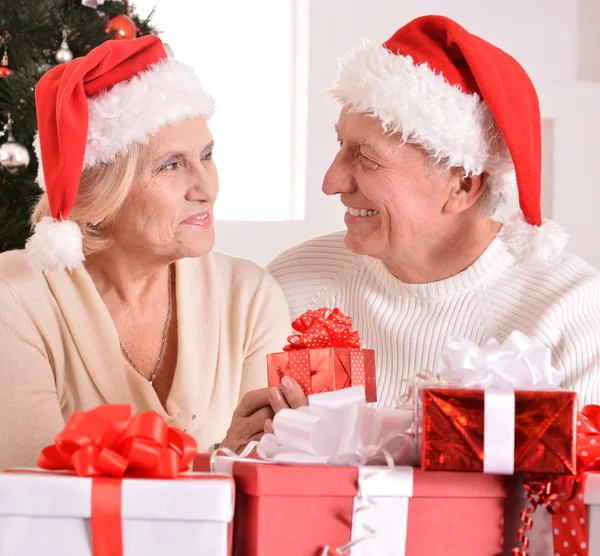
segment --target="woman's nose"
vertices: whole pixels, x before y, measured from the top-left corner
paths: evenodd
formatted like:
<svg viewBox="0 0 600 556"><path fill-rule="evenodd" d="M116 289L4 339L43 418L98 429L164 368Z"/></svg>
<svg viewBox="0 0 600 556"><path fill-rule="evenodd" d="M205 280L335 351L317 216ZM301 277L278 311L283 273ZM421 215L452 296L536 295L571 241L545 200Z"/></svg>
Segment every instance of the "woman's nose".
<svg viewBox="0 0 600 556"><path fill-rule="evenodd" d="M218 179L216 175L212 176L205 173L202 174L196 173L190 177L190 180L188 189L186 195L187 200L192 201L201 201L214 202L216 199L218 191Z"/></svg>

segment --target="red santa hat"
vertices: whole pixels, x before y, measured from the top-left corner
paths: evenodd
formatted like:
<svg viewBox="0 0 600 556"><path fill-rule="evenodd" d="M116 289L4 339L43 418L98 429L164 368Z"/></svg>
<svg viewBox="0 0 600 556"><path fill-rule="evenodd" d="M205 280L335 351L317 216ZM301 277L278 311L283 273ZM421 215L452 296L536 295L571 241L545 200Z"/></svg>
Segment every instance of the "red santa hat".
<svg viewBox="0 0 600 556"><path fill-rule="evenodd" d="M76 200L82 170L95 165L114 161L117 155L124 154L132 143L147 144L149 137L164 126L175 124L185 119L201 116L209 120L214 110L214 100L206 93L191 67L167 57L163 43L153 35L131 40L108 40L85 56L53 68L40 79L35 91L38 131L34 145L39 164L37 183L46 191L52 216L43 218L37 225L26 247L30 263L38 269L71 269L83 264L82 235L79 226L68 219Z"/></svg>
<svg viewBox="0 0 600 556"><path fill-rule="evenodd" d="M504 202L511 187L517 186L521 212L504 225L502 235L514 255L523 262L551 264L559 260L568 238L555 222L542 222L540 203L541 193L541 119L536 91L525 70L508 54L469 32L450 19L439 16L425 16L416 19L401 28L381 46L366 40L341 61L338 77L330 94L337 102L378 117L387 132L401 134L404 140L422 145L436 160L477 175L487 172L492 212Z"/></svg>

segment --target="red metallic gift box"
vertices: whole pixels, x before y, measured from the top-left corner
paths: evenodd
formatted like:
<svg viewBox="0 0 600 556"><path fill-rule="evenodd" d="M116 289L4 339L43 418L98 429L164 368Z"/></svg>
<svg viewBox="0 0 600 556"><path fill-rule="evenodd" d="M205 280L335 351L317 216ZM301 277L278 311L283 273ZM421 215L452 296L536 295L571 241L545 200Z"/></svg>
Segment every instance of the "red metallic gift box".
<svg viewBox="0 0 600 556"><path fill-rule="evenodd" d="M422 393L422 435L421 442L422 468L426 470L483 472L484 468L484 435L485 391L479 390L440 388L423 388ZM514 472L573 474L576 468L575 442L577 399L575 392L553 391L515 391Z"/></svg>
<svg viewBox="0 0 600 556"><path fill-rule="evenodd" d="M373 350L361 349L364 363L364 372L357 378L352 367L352 351L348 348L337 348L329 347L272 353L267 355L268 381L270 386L278 386L284 376L289 376L301 385L306 395L336 390L353 386L364 384L367 402L377 402L375 371L375 354Z"/></svg>
<svg viewBox="0 0 600 556"><path fill-rule="evenodd" d="M335 554L334 547L342 547L352 539L353 508L358 489L359 469L355 467L334 467L291 465L273 465L243 461L233 463L232 472L236 482L236 507L234 527L234 556L321 556L326 545L330 547L330 554ZM509 555L516 538L515 531L506 532L504 522L506 508L517 504L508 498L513 478L494 475L461 473L429 472L413 469L412 495L408 499L408 516L397 515L398 528L406 527L405 551L393 552L407 556L462 556L466 555L489 556ZM195 470L207 470L209 456L202 454L196 459Z"/></svg>
<svg viewBox="0 0 600 556"><path fill-rule="evenodd" d="M292 322L292 327L298 333L288 338L289 344L284 347L284 352L267 354L268 381L270 386L279 386L283 377L287 376L295 380L307 395L337 390L353 386L365 385L366 402L377 402L375 359L375 351L361 348L359 332L352 330L352 319L344 315L336 308L331 311L325 307L314 311L308 311Z"/></svg>

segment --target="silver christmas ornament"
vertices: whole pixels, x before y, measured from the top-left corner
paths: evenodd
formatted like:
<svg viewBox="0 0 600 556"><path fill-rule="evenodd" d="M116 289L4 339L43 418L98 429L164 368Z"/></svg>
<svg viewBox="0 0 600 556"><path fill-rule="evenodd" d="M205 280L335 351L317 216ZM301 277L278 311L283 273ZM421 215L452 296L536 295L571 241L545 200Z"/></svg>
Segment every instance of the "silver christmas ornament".
<svg viewBox="0 0 600 556"><path fill-rule="evenodd" d="M167 54L168 58L174 58L174 53L172 49L168 43L163 43L163 45Z"/></svg>
<svg viewBox="0 0 600 556"><path fill-rule="evenodd" d="M7 135L7 141L0 146L0 166L12 174L16 174L27 167L30 161L30 156L26 147L15 141L12 132L12 121L9 114L7 123L4 127L4 131L0 132L0 136Z"/></svg>
<svg viewBox="0 0 600 556"><path fill-rule="evenodd" d="M58 50L56 51L55 56L56 61L58 64L69 63L73 58L73 54L70 50L67 41L67 34L66 30L63 30L63 37L62 42Z"/></svg>
<svg viewBox="0 0 600 556"><path fill-rule="evenodd" d="M83 6L88 7L93 9L97 9L97 7L103 4L104 4L104 0L82 0L81 3Z"/></svg>

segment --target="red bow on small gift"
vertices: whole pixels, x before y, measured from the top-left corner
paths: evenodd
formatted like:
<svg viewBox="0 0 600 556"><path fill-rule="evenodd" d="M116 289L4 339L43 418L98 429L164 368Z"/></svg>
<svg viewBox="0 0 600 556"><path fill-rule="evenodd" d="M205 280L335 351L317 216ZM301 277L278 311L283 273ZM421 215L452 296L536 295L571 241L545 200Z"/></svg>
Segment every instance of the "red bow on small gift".
<svg viewBox="0 0 600 556"><path fill-rule="evenodd" d="M352 318L344 315L337 307L330 311L327 307L316 310L306 312L292 322L293 329L300 333L288 337L289 344L282 348L286 351L297 349L332 347L360 348L360 335L358 331L352 330Z"/></svg>
<svg viewBox="0 0 600 556"><path fill-rule="evenodd" d="M79 476L93 478L91 522L93 551L94 556L118 556L123 555L121 509L121 481L123 477L174 479L189 467L197 452L197 442L189 435L168 425L164 418L153 412L143 412L131 417L131 407L123 405L103 405L87 412L77 411L72 414L63 431L56 436L55 444L42 450L37 466L50 470L66 470L75 472Z"/></svg>
<svg viewBox="0 0 600 556"><path fill-rule="evenodd" d="M600 405L587 405L578 416L577 425L577 472L576 476L559 477L555 479L553 486L558 502L553 518L554 546L556 556L588 555L588 544L587 523L585 513L584 494L586 477L589 472L600 471Z"/></svg>

